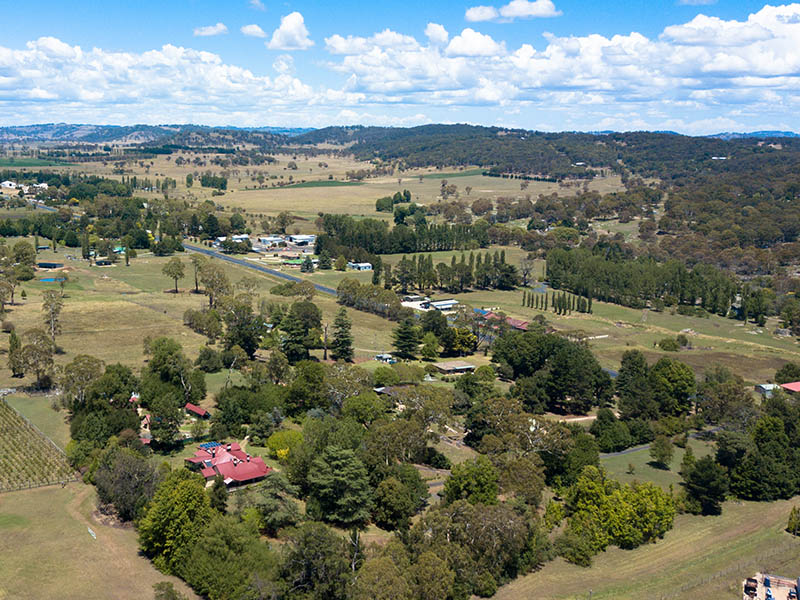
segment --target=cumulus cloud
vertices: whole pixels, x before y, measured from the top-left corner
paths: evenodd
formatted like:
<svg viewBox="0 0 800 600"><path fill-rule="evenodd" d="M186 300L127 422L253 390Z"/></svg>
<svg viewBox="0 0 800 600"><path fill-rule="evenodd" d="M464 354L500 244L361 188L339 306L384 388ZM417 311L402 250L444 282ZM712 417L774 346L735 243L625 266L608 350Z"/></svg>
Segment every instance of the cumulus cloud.
<svg viewBox="0 0 800 600"><path fill-rule="evenodd" d="M220 35L225 34L229 31L223 23L219 22L214 25L197 27L193 31L194 36L199 36L203 37Z"/></svg>
<svg viewBox="0 0 800 600"><path fill-rule="evenodd" d="M453 56L494 56L505 52L504 44L496 42L491 36L478 32L470 28L465 28L460 34L451 40L446 49L446 54Z"/></svg>
<svg viewBox="0 0 800 600"><path fill-rule="evenodd" d="M272 66L275 71L282 75L286 75L294 73L295 69L293 56L286 54L277 57Z"/></svg>
<svg viewBox="0 0 800 600"><path fill-rule="evenodd" d="M285 50L303 50L309 48L315 44L310 38L301 13L295 11L281 18L280 26L273 32L271 40L267 44L268 49Z"/></svg>
<svg viewBox="0 0 800 600"><path fill-rule="evenodd" d="M274 79L225 62L217 54L168 44L160 48L139 53L106 51L98 48L86 50L51 37L44 37L27 43L24 49L11 49L0 46L0 101L6 122L23 119L27 122L49 120L55 109L63 119L75 122L185 122L188 114L194 122L229 123L230 115L238 114L241 123L260 113L263 119L264 106L276 111L290 108L295 112L315 100L312 88L285 70Z"/></svg>
<svg viewBox="0 0 800 600"><path fill-rule="evenodd" d="M426 27L425 34L431 43L435 45L443 45L447 43L449 35L446 29L440 24L429 22Z"/></svg>
<svg viewBox="0 0 800 600"><path fill-rule="evenodd" d="M507 4L502 6L498 9L493 6L480 5L469 8L465 13L465 19L472 22L489 21L500 21L509 22L519 18L525 19L534 18L543 18L559 16L563 13L557 10L552 0L512 0Z"/></svg>
<svg viewBox="0 0 800 600"><path fill-rule="evenodd" d="M188 119L203 123L323 125L346 120L374 123L413 119L424 113L426 121L494 122L544 129L670 129L691 133L708 133L716 129L800 129L800 54L796 42L800 37L800 5L768 6L736 20L702 16L666 27L660 35L646 36L636 32L617 35L546 35L514 47L468 27L454 35L432 22L419 39L388 28L368 36L332 35L325 39L327 61L319 65L333 70L335 76L312 88L296 71L289 55L278 56L264 75L227 63L215 54L169 45L143 53L122 53L74 46L52 37L41 37L18 49L0 48L0 121L39 122L51 120L52 113L72 122L179 122Z"/></svg>
<svg viewBox="0 0 800 600"><path fill-rule="evenodd" d="M373 48L387 48L413 50L419 48L419 43L411 36L401 34L389 29L386 29L369 37L351 36L344 37L337 34L325 39L327 51L333 54L352 55L366 52Z"/></svg>
<svg viewBox="0 0 800 600"><path fill-rule="evenodd" d="M522 18L540 18L560 16L562 12L557 10L552 0L536 0L532 2L528 0L513 0L508 4L501 7L499 11L501 16L509 19Z"/></svg>
<svg viewBox="0 0 800 600"><path fill-rule="evenodd" d="M254 10L264 11L267 9L261 0L249 0L249 4L251 8L256 9Z"/></svg>
<svg viewBox="0 0 800 600"><path fill-rule="evenodd" d="M474 22L489 21L495 19L500 15L496 8L491 6L479 5L467 9L465 13L465 18L467 21Z"/></svg>
<svg viewBox="0 0 800 600"><path fill-rule="evenodd" d="M241 31L244 35L252 37L264 38L268 35L264 31L259 25L255 24L249 24L241 27Z"/></svg>

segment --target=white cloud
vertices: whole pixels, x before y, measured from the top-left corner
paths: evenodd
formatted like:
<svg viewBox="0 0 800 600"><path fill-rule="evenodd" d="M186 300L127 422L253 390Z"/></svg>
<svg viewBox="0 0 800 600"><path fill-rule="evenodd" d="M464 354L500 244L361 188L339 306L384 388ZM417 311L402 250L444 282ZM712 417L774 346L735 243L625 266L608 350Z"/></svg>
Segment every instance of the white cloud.
<svg viewBox="0 0 800 600"><path fill-rule="evenodd" d="M413 50L419 48L419 43L411 36L404 35L388 29L386 29L368 38L350 35L343 37L337 34L325 39L327 51L333 54L350 55L365 53L375 48L385 48Z"/></svg>
<svg viewBox="0 0 800 600"><path fill-rule="evenodd" d="M255 24L249 24L241 27L241 31L244 35L252 37L265 38L267 35L259 25Z"/></svg>
<svg viewBox="0 0 800 600"><path fill-rule="evenodd" d="M475 6L467 9L465 13L465 18L467 21L474 22L489 21L497 18L499 14L496 8L489 6L479 5L481 6Z"/></svg>
<svg viewBox="0 0 800 600"><path fill-rule="evenodd" d="M460 34L451 40L446 49L446 54L453 56L493 56L505 53L505 49L503 43L497 43L491 36L477 32L470 28L465 28Z"/></svg>
<svg viewBox="0 0 800 600"><path fill-rule="evenodd" d="M774 36L772 32L757 22L749 20L745 22L723 20L717 17L710 17L700 14L686 24L670 26L666 27L662 35L663 38L678 44L704 46L739 46L755 42L767 40Z"/></svg>
<svg viewBox="0 0 800 600"><path fill-rule="evenodd" d="M454 36L436 24L429 24L420 40L389 28L367 36L332 35L324 40L328 61L317 65L331 69L334 75L312 87L296 71L290 56L280 55L260 73L224 62L219 55L171 45L141 53L111 52L96 48L86 50L52 37L42 37L16 49L0 47L0 122L51 122L53 113L70 122L184 122L236 124L324 125L337 122L392 123L413 122L424 114L424 121L502 123L545 129L668 129L703 134L722 129L800 129L800 4L769 6L735 20L700 16L666 27L660 35L549 35L506 49L506 42L467 28Z"/></svg>
<svg viewBox="0 0 800 600"><path fill-rule="evenodd" d="M273 32L271 40L267 44L268 49L287 50L303 50L309 48L315 44L309 37L309 33L304 23L304 19L301 13L295 11L281 18L280 26Z"/></svg>
<svg viewBox="0 0 800 600"><path fill-rule="evenodd" d="M261 0L249 0L249 4L251 8L256 9L254 10L264 11L267 9Z"/></svg>
<svg viewBox="0 0 800 600"><path fill-rule="evenodd" d="M433 45L443 45L447 43L449 35L446 29L440 24L429 22L426 27L425 34Z"/></svg>
<svg viewBox="0 0 800 600"><path fill-rule="evenodd" d="M203 37L208 36L214 36L222 34L226 34L228 31L227 27L223 23L219 22L214 25L198 27L193 30L194 36L199 36Z"/></svg>
<svg viewBox="0 0 800 600"><path fill-rule="evenodd" d="M286 75L294 73L295 69L293 56L286 54L277 57L272 66L275 71L282 75Z"/></svg>
<svg viewBox="0 0 800 600"><path fill-rule="evenodd" d="M171 45L139 53L106 51L98 48L86 50L54 38L44 37L27 43L24 49L14 50L0 46L0 102L3 106L3 120L10 123L51 121L54 109L65 120L73 122L147 122L154 123L191 121L222 124L236 122L231 116L237 115L241 125L253 118L263 123L264 115L286 109L298 113L315 99L312 88L295 77L287 67L274 79L225 62L217 54Z"/></svg>
<svg viewBox="0 0 800 600"><path fill-rule="evenodd" d="M500 16L510 19L521 18L540 18L560 16L562 12L557 10L552 0L536 0L532 2L528 0L513 0L499 9Z"/></svg>
<svg viewBox="0 0 800 600"><path fill-rule="evenodd" d="M512 0L507 4L502 6L498 9L493 6L479 5L467 9L465 16L466 20L471 22L490 21L496 21L509 22L515 19L543 18L560 16L562 12L557 10L552 0Z"/></svg>

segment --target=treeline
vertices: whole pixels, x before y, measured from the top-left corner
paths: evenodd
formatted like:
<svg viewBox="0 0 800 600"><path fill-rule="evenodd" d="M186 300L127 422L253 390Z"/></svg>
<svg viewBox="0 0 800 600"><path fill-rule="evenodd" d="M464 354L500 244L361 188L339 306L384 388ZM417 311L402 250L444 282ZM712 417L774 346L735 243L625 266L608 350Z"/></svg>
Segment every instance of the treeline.
<svg viewBox="0 0 800 600"><path fill-rule="evenodd" d="M201 175L200 180L201 186L223 190L227 189L227 178L223 176L219 176L206 173Z"/></svg>
<svg viewBox="0 0 800 600"><path fill-rule="evenodd" d="M592 313L592 300L591 296L586 297L572 295L565 292L558 293L554 292L552 294L545 292L541 293L524 290L522 300L522 306L543 311L547 311L549 307L555 313L560 315L569 314L573 311L581 313Z"/></svg>
<svg viewBox="0 0 800 600"><path fill-rule="evenodd" d="M352 249L359 248L371 254L383 254L425 252L448 250L465 250L485 247L489 245L487 230L489 226L486 222L478 222L472 225L429 225L425 223L412 227L401 223L390 229L385 221L374 219L356 219L347 215L324 214L321 219L321 228L325 233L317 237L316 254L326 251L332 256L343 254L349 258Z"/></svg>
<svg viewBox="0 0 800 600"><path fill-rule="evenodd" d="M344 278L337 287L337 300L340 304L382 316L391 320L400 320L407 318L413 314L413 310L402 306L399 298L395 292L382 286L371 284L362 284L355 279Z"/></svg>
<svg viewBox="0 0 800 600"><path fill-rule="evenodd" d="M592 249L577 248L571 249L556 248L548 252L546 275L551 286L556 289L564 288L580 295L591 296L597 299L635 308L642 308L651 303L658 306L680 304L692 306L698 304L707 311L726 316L736 296L739 286L732 276L711 266L698 264L692 270L674 259L663 263L644 257L633 259L617 256L609 256L602 246L597 245Z"/></svg>
<svg viewBox="0 0 800 600"><path fill-rule="evenodd" d="M468 256L463 252L458 260L454 254L449 262L439 262L434 266L433 257L421 255L404 256L393 268L387 264L383 264L384 278L388 285L399 284L401 293L406 293L409 288L415 287L421 291L436 288L452 292L462 292L473 286L482 289L500 289L505 290L514 289L519 283L518 268L506 262L505 250L491 252L470 252Z"/></svg>
<svg viewBox="0 0 800 600"><path fill-rule="evenodd" d="M398 191L394 195L382 197L376 200L376 212L393 212L395 204L406 203L411 202L411 193L405 188L402 193Z"/></svg>

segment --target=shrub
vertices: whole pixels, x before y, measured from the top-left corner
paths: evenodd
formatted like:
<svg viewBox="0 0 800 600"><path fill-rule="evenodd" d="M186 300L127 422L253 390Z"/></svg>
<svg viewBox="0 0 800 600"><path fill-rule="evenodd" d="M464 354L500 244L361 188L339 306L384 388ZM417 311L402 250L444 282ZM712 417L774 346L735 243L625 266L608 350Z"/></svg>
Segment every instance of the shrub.
<svg viewBox="0 0 800 600"><path fill-rule="evenodd" d="M270 455L274 458L278 458L282 460L286 460L293 450L303 441L303 437L301 433L295 430L280 430L272 434L267 440L267 446L270 451Z"/></svg>
<svg viewBox="0 0 800 600"><path fill-rule="evenodd" d="M663 350L669 352L677 352L680 348L679 343L676 339L670 338L664 338L658 342L658 346Z"/></svg>
<svg viewBox="0 0 800 600"><path fill-rule="evenodd" d="M15 325L11 322L6 320L2 322L2 331L5 333L10 333L15 330Z"/></svg>
<svg viewBox="0 0 800 600"><path fill-rule="evenodd" d="M200 351L199 355L194 364L202 371L208 373L216 373L222 369L222 360L219 352L205 345Z"/></svg>

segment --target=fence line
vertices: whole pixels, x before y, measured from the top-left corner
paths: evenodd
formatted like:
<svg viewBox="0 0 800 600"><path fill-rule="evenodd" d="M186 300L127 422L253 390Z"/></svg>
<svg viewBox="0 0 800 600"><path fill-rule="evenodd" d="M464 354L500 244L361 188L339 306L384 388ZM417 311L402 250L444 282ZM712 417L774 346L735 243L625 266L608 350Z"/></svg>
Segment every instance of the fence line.
<svg viewBox="0 0 800 600"><path fill-rule="evenodd" d="M0 494L37 488L58 485L62 485L62 487L69 483L73 482L82 481L79 476L76 475L69 479L41 482L32 482L12 487L6 487L0 486Z"/></svg>
<svg viewBox="0 0 800 600"><path fill-rule="evenodd" d="M0 493L4 493L57 485L65 485L70 482L81 481L81 477L75 473L72 478L52 481L40 482L31 482L11 487L5 487L0 484ZM59 446L26 417L18 411L5 400L4 396L17 390L5 390L0 390L0 401L7 407L22 419L43 438L52 445L53 448L66 459L66 451Z"/></svg>
<svg viewBox="0 0 800 600"><path fill-rule="evenodd" d="M66 458L66 454L64 449L57 445L52 439L42 432L39 428L7 402L4 397L0 397L0 401L1 401L21 418L32 428L40 435L45 439L62 455Z"/></svg>
<svg viewBox="0 0 800 600"><path fill-rule="evenodd" d="M795 542L790 541L780 546L775 547L755 557L742 561L716 572L711 575L699 578L691 582L679 587L676 591L668 595L660 595L660 600L668 600L682 596L685 592L719 579L723 577L727 577L748 567L763 567L763 561L770 559L778 555L785 554L787 550L792 549L797 550L800 546Z"/></svg>

